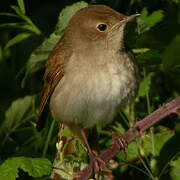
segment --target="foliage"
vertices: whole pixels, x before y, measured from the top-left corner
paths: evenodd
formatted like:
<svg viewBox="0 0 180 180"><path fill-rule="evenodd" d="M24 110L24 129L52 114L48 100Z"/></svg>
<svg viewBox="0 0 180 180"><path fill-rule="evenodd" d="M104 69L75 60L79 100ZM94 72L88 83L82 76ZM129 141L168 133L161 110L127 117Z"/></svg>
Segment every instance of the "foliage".
<svg viewBox="0 0 180 180"><path fill-rule="evenodd" d="M136 57L140 70L141 82L137 98L133 105L126 110L122 110L112 123L105 127L97 126L98 143L101 151L112 143L110 129L113 129L116 133L120 135L128 129L136 120L144 117L168 101L180 95L180 58L179 54L180 44L180 3L178 0L166 1L157 0L153 1L132 0L128 1L112 1L94 0L85 2L73 0L66 2L56 0L54 1L34 2L28 2L21 0L16 0L12 6L12 1L1 2L0 13L0 81L1 85L0 92L1 103L0 108L0 136L1 140L0 147L1 160L0 173L0 179L30 179L49 178L51 171L52 162L55 157L56 145L58 130L57 122L52 121L50 115L46 124L46 128L41 132L36 131L35 126L39 104L40 92L42 88L42 78L45 62L49 54L64 32L70 18L77 10L90 4L106 4L123 13L129 15L137 12L142 14L136 21L128 24L125 40L127 44L133 51ZM149 137L142 137L130 144L126 150L127 158L125 159L123 153L119 153L114 163L120 165L113 172L115 179L148 179L170 179L174 180L179 179L180 159L179 154L180 150L179 139L179 117L174 115L161 122L160 126L155 126L147 133ZM79 152L75 159L87 162L87 153L82 151L80 142L77 141ZM68 136L72 136L68 131L62 131L58 135Z"/></svg>
<svg viewBox="0 0 180 180"><path fill-rule="evenodd" d="M31 176L35 178L38 178L47 175L51 172L51 163L48 159L42 158L37 158L19 157L16 157L8 159L0 166L1 179L8 180L14 180L19 177L18 173L18 169L22 169L25 173L26 172Z"/></svg>
<svg viewBox="0 0 180 180"><path fill-rule="evenodd" d="M31 96L26 96L26 97L18 99L13 101L11 105L7 110L5 114L5 119L1 126L0 136L3 137L4 137L4 141L1 143L4 144L12 133L17 130L18 126L19 127L28 120L29 120L34 116L33 111L33 97Z"/></svg>
<svg viewBox="0 0 180 180"><path fill-rule="evenodd" d="M59 40L63 33L65 28L67 25L69 21L71 16L79 9L84 7L88 4L84 2L80 2L65 8L67 9L65 9L62 10L59 16L57 26L56 24L55 30L40 46L32 52L30 57L27 63L26 68L26 73L24 78L22 82L23 84L22 84L23 86L25 82L28 76L32 76L33 72L34 73L43 67L44 67L44 63L51 51L55 45Z"/></svg>
<svg viewBox="0 0 180 180"><path fill-rule="evenodd" d="M170 174L172 178L172 179L177 180L180 178L180 176L179 172L180 168L179 169L180 165L180 158L179 155L177 159L170 162L170 166L172 167Z"/></svg>

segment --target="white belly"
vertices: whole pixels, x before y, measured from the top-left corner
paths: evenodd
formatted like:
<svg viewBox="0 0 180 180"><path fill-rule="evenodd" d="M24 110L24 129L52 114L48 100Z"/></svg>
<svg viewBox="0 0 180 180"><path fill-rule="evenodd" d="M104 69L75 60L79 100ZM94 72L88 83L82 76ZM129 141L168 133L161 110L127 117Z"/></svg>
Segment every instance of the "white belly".
<svg viewBox="0 0 180 180"><path fill-rule="evenodd" d="M95 71L91 69L87 71L76 72L70 73L64 76L55 89L50 101L51 111L54 118L62 122L73 124L79 124L85 128L90 128L98 124L106 124L110 122L114 117L120 107L128 104L131 99L135 96L137 89L137 83L134 76L135 74L134 72L130 73L127 68L133 68L134 64L130 64L130 67L123 67L118 64L114 64L114 65L110 63L106 66Z"/></svg>

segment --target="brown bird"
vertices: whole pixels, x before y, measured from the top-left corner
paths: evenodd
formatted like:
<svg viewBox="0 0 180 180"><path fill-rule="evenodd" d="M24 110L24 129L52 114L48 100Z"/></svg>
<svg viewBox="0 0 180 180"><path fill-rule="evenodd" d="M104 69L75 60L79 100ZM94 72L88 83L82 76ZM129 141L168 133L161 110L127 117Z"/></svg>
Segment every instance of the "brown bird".
<svg viewBox="0 0 180 180"><path fill-rule="evenodd" d="M38 130L42 129L45 120L46 113L45 113L49 103L52 116L56 120L64 123L75 135L80 136L82 135L88 148L91 157L92 153L87 141L84 130L92 128L98 124L104 125L111 122L118 112L119 108L126 106L134 99L137 93L139 83L137 67L133 55L124 48L124 30L127 23L139 16L139 13L128 17L104 5L94 5L79 10L71 19L63 36L57 44L47 60L45 73L44 76L44 84L40 106L37 127Z"/></svg>

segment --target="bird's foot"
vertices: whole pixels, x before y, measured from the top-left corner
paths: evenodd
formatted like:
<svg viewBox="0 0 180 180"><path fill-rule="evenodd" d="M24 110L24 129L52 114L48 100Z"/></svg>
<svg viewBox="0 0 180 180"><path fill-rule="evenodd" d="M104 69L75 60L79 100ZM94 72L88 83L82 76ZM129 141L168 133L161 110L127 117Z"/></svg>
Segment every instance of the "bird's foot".
<svg viewBox="0 0 180 180"><path fill-rule="evenodd" d="M100 178L100 174L98 173L103 172L104 172L108 174L112 174L112 171L106 167L106 163L99 157L98 158L98 154L94 152L90 151L89 154L90 159L90 163L94 173L92 174L96 174L96 179L98 180Z"/></svg>
<svg viewBox="0 0 180 180"><path fill-rule="evenodd" d="M92 164L94 172L97 173L101 171L109 173L112 171L110 170L106 167L106 163L99 157L98 157L97 153L93 153L92 150L90 153L89 151L90 163Z"/></svg>

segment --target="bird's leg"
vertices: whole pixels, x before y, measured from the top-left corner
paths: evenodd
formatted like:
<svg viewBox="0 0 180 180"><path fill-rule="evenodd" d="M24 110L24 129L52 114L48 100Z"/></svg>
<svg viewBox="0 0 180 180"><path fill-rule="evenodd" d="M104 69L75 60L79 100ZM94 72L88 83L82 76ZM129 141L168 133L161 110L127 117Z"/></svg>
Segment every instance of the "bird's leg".
<svg viewBox="0 0 180 180"><path fill-rule="evenodd" d="M86 134L83 128L80 128L81 132L81 134L86 145L88 150L89 155L92 154L93 154L93 153L88 142Z"/></svg>
<svg viewBox="0 0 180 180"><path fill-rule="evenodd" d="M106 166L105 162L100 158L97 156L99 155L92 151L92 150L89 144L87 139L86 134L83 128L79 128L81 129L81 133L83 138L88 150L88 155L89 153L90 160L93 166L95 174L96 173L100 171L108 172L109 173L110 171Z"/></svg>

